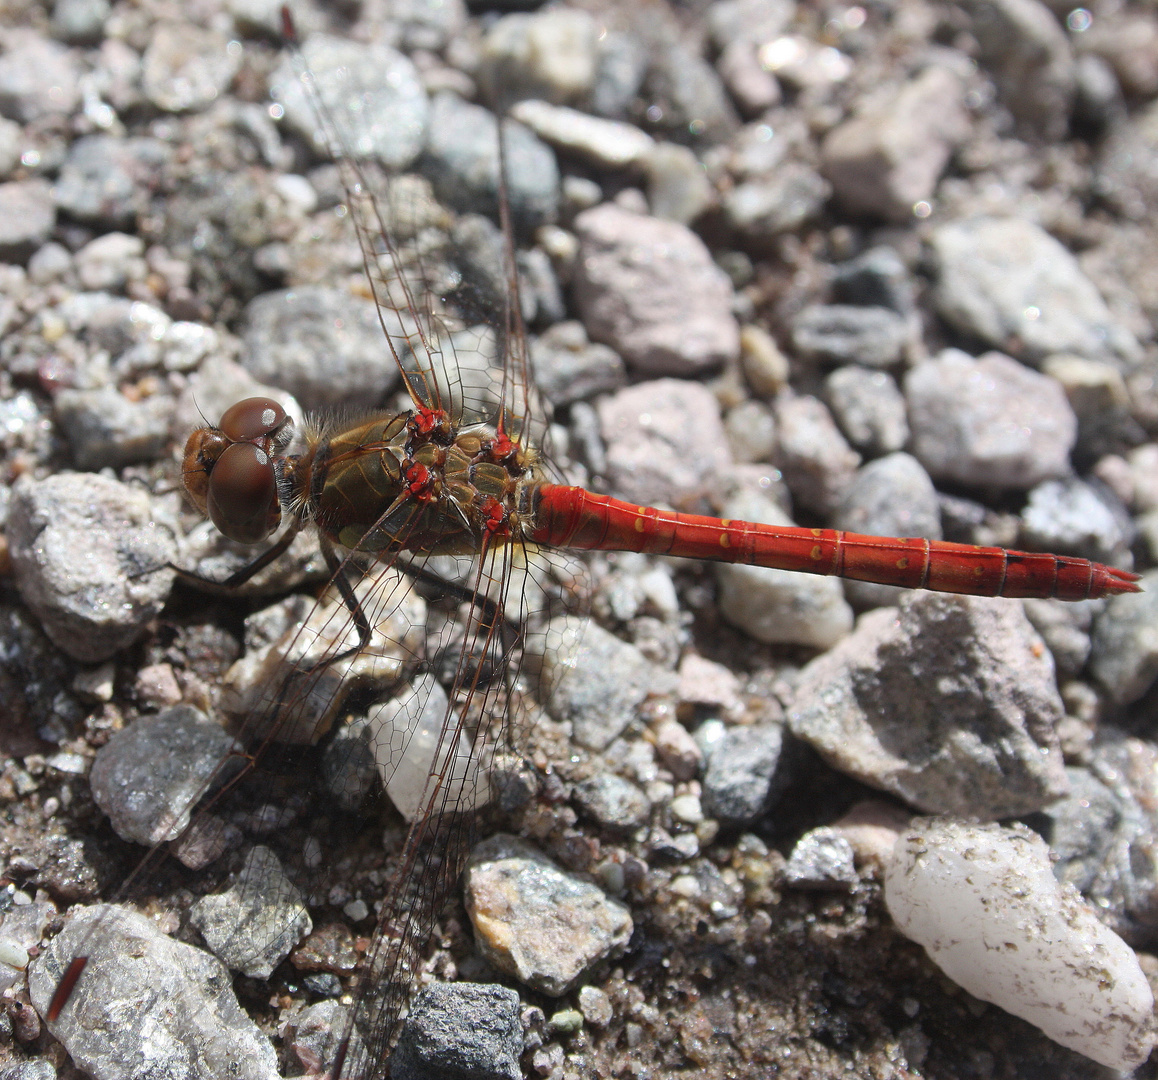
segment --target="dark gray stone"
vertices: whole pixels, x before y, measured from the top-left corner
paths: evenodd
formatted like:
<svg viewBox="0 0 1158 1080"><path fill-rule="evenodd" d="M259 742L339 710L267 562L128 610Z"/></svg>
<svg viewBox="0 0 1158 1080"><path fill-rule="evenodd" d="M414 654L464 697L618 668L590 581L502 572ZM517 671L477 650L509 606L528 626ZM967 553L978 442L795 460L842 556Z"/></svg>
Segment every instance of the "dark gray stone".
<svg viewBox="0 0 1158 1080"><path fill-rule="evenodd" d="M781 724L765 724L727 729L722 738L703 747L707 760L702 783L704 812L709 816L729 825L742 825L754 821L769 809L786 780L782 766L783 728Z"/></svg>

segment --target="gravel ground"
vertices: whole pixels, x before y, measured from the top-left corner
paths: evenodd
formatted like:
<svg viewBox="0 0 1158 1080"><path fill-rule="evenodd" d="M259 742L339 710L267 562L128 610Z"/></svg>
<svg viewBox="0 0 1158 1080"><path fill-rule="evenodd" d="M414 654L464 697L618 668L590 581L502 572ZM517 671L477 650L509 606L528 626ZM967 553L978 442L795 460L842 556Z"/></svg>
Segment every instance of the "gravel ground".
<svg viewBox="0 0 1158 1080"><path fill-rule="evenodd" d="M1153 740L1158 674L1158 274L1158 13L1150 3L1072 8L1021 0L846 6L768 0L548 7L535 14L469 13L456 3L366 2L294 7L307 61L348 147L396 174L385 216L409 272L420 265L466 316L444 343L468 405L484 402L496 362L475 318L505 286L496 271L495 101L523 124L508 146L509 192L538 395L529 398L560 475L619 497L730 518L1056 551L1143 572L1145 593L1102 601L967 601L777 571L616 554L554 561L540 582L596 619L580 628L528 591L526 682L508 691L521 722L498 810L423 955L417 982L433 988L414 1012L393 1075L672 1077L1081 1078L1153 1074L1144 977L1158 981L1158 749ZM245 559L181 501L179 453L190 430L256 390L277 395L292 415L403 405L340 183L282 46L277 4L9 0L0 11L0 499L6 545L0 607L0 909L0 1077L316 1075L331 1061L354 976L399 859L406 823L383 799L363 801L355 752L393 710L438 697L434 678L399 703L415 650L449 683L440 655L462 635L458 597L406 594L373 660L350 672L352 721L317 751L280 753L253 801L196 821L179 853L122 886L148 845L166 841L231 742L223 726L250 688L270 685L270 646L308 614L326 570L309 535L235 596L177 581L168 560L220 580ZM1065 943L1080 951L1107 928L1126 942L1098 978L1136 990L1119 1036L1084 1029L1064 1047L993 1003L997 975L961 989L897 928L885 895L895 838L962 835L1007 841L1010 873L1034 874L1028 827L1049 842L1054 879L1081 890L1097 913ZM47 1001L70 957L83 948L94 959L60 1025L47 1023ZM1040 972L1013 962L1013 1011ZM1088 982L1057 991L1076 1014ZM1112 1009L1095 993L1087 1029ZM398 342L414 328L388 312Z"/></svg>

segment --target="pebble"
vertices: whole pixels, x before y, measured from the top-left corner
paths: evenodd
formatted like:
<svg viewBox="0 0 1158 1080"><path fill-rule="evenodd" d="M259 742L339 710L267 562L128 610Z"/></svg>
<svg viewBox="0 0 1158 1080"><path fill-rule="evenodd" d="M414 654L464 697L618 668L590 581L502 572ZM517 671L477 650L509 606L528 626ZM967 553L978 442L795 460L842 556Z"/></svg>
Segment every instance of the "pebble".
<svg viewBox="0 0 1158 1080"><path fill-rule="evenodd" d="M41 1059L16 1062L0 1070L0 1080L57 1080L58 1075L54 1066L48 1061Z"/></svg>
<svg viewBox="0 0 1158 1080"><path fill-rule="evenodd" d="M576 306L591 338L614 348L635 374L693 376L716 369L739 355L739 329L732 311L732 289L729 279L716 265L702 240L682 224L646 216L608 203L580 213L573 224L580 243L574 285Z"/></svg>
<svg viewBox="0 0 1158 1080"><path fill-rule="evenodd" d="M111 0L57 0L52 9L52 31L54 37L69 44L78 45L93 44L99 42L104 32L105 23L111 11Z"/></svg>
<svg viewBox="0 0 1158 1080"><path fill-rule="evenodd" d="M82 71L78 55L58 42L44 37L33 30L18 26L7 26L4 35L4 52L0 57L0 113L22 124L69 116L80 104Z"/></svg>
<svg viewBox="0 0 1158 1080"><path fill-rule="evenodd" d="M54 643L75 659L88 663L101 662L133 642L159 613L169 593L174 573L164 567L178 554L171 533L156 524L151 498L143 489L98 475L65 473L18 485L13 489L6 530L17 588ZM78 557L78 543L83 546L83 558Z"/></svg>
<svg viewBox="0 0 1158 1080"><path fill-rule="evenodd" d="M571 990L596 963L622 953L634 929L628 907L606 896L599 888L563 871L524 840L500 834L475 846L466 871L465 902L475 930L476 945L493 966L537 991L557 998Z"/></svg>
<svg viewBox="0 0 1158 1080"><path fill-rule="evenodd" d="M370 406L381 401L398 380L397 368L385 344L375 304L342 289L314 285L262 293L249 303L244 314L242 365L258 382L273 384L291 393L306 409L355 404ZM404 335L406 323L399 317L393 319L386 316Z"/></svg>
<svg viewBox="0 0 1158 1080"><path fill-rule="evenodd" d="M306 1071L305 1076L320 1076L333 1067L346 1025L347 1008L333 1000L324 1000L307 1006L294 1019L292 1035L286 1042ZM357 1056L364 1052L364 1044L355 1029L346 1060L357 1060ZM319 980L332 980L339 990L335 997L341 992L341 984L336 976L328 974L306 976L303 983L319 985Z"/></svg>
<svg viewBox="0 0 1158 1080"><path fill-rule="evenodd" d="M555 323L532 341L530 353L536 384L546 400L559 407L620 389L626 381L626 370L622 358L606 345L590 342L582 324L575 319Z"/></svg>
<svg viewBox="0 0 1158 1080"><path fill-rule="evenodd" d="M677 38L653 44L645 88L649 105L658 109L658 113L651 113L649 119L674 139L686 141L689 134L695 139L710 143L723 142L738 125L738 119L721 81L715 70L693 46Z"/></svg>
<svg viewBox="0 0 1158 1080"><path fill-rule="evenodd" d="M1158 93L1158 27L1151 13L1140 12L1136 14L1123 10L1106 19L1096 19L1074 43L1080 49L1079 61L1092 56L1103 60L1112 67L1115 76L1126 93L1141 98L1149 98Z"/></svg>
<svg viewBox="0 0 1158 1080"><path fill-rule="evenodd" d="M832 371L824 383L824 398L842 432L855 449L871 457L890 454L902 449L910 438L905 400L892 376L886 372L872 370L851 364Z"/></svg>
<svg viewBox="0 0 1158 1080"><path fill-rule="evenodd" d="M1158 571L1151 570L1143 575L1140 593L1115 596L1108 601L1104 611L1095 619L1091 655L1091 671L1116 703L1126 704L1139 700L1148 690L1158 675Z"/></svg>
<svg viewBox="0 0 1158 1080"><path fill-rule="evenodd" d="M759 60L755 43L751 40L737 39L724 46L716 63L717 71L744 118L756 117L779 104L782 97L780 85L773 75L765 69Z"/></svg>
<svg viewBox="0 0 1158 1080"><path fill-rule="evenodd" d="M827 133L821 145L822 169L844 210L854 215L867 215L901 223L911 220L916 203L930 200L947 162L970 133L970 119L964 105L964 87L958 75L947 67L930 66L899 88L873 95L855 115Z"/></svg>
<svg viewBox="0 0 1158 1080"><path fill-rule="evenodd" d="M1022 126L1048 142L1062 138L1066 133L1075 91L1073 51L1059 21L1046 5L1018 0L966 0L962 8L969 17L969 28L980 48L979 62L996 83L1000 99Z"/></svg>
<svg viewBox="0 0 1158 1080"><path fill-rule="evenodd" d="M579 989L577 997L579 1008L586 1023L595 1027L606 1027L612 1020L614 1013L611 1000L605 992L597 987L591 986L585 986Z"/></svg>
<svg viewBox="0 0 1158 1080"><path fill-rule="evenodd" d="M1046 481L1033 488L1021 516L1021 542L1031 549L1077 556L1127 568L1133 564L1130 550L1133 528L1127 511L1105 485L1092 485L1074 477Z"/></svg>
<svg viewBox="0 0 1158 1080"><path fill-rule="evenodd" d="M937 281L933 296L939 314L961 332L1034 363L1054 353L1072 353L1091 359L1136 359L1140 355L1138 342L1127 328L1116 321L1099 292L1069 250L1039 226L1020 218L983 217L941 225L933 231L929 243Z"/></svg>
<svg viewBox="0 0 1158 1080"><path fill-rule="evenodd" d="M113 386L105 386L97 389L62 389L54 397L54 418L57 428L66 435L76 466L88 472L155 460L169 442L175 410L175 401L162 393L132 401Z"/></svg>
<svg viewBox="0 0 1158 1080"><path fill-rule="evenodd" d="M673 142L659 142L649 150L645 164L648 178L647 189L647 201L653 216L689 226L716 202L716 193L699 158L690 148Z"/></svg>
<svg viewBox="0 0 1158 1080"><path fill-rule="evenodd" d="M751 323L741 328L741 362L745 378L754 393L762 397L773 397L786 386L789 378L789 363L773 337L764 329Z"/></svg>
<svg viewBox="0 0 1158 1080"><path fill-rule="evenodd" d="M528 643L528 650L541 650L541 680L548 689L547 708L555 720L572 724L572 736L577 743L590 749L603 750L637 718L639 707L649 695L674 691L676 679L674 675L651 664L636 647L620 639L593 622L576 617L563 617L551 621L541 642Z"/></svg>
<svg viewBox="0 0 1158 1080"><path fill-rule="evenodd" d="M1067 785L1054 730L1064 711L1055 680L1052 661L1017 601L918 593L900 600L899 609L881 608L861 617L855 631L829 652L813 660L801 672L789 718L791 733L812 745L831 766L926 812L958 814L989 820L1034 812L1066 792Z"/></svg>
<svg viewBox="0 0 1158 1080"><path fill-rule="evenodd" d="M736 675L724 665L710 660L693 652L687 652L679 664L678 700L694 705L731 711L740 707L740 683Z"/></svg>
<svg viewBox="0 0 1158 1080"><path fill-rule="evenodd" d="M1134 507L1137 511L1146 512L1158 509L1158 443L1148 442L1131 450L1127 457L1131 475Z"/></svg>
<svg viewBox="0 0 1158 1080"><path fill-rule="evenodd" d="M859 880L855 866L853 849L850 841L831 827L819 827L804 834L796 843L784 868L786 884L797 889L845 891L855 887Z"/></svg>
<svg viewBox="0 0 1158 1080"><path fill-rule="evenodd" d="M794 319L792 327L792 342L796 350L803 358L830 364L856 364L877 368L892 367L900 361L912 336L909 321L895 311L879 306L858 306L841 304L819 305L808 306Z"/></svg>
<svg viewBox="0 0 1158 1080"><path fill-rule="evenodd" d="M794 644L820 649L830 648L852 629L853 614L845 599L839 580L791 571L740 564L720 563L715 568L720 612L724 619L764 644ZM723 509L724 516L733 520L755 521L777 526L790 526L794 523L770 500L756 493L743 493L728 500Z"/></svg>
<svg viewBox="0 0 1158 1080"><path fill-rule="evenodd" d="M772 459L777 445L775 421L771 408L763 402L749 398L730 409L724 419L724 424L733 459L738 463L768 462Z"/></svg>
<svg viewBox="0 0 1158 1080"><path fill-rule="evenodd" d="M1010 828L945 820L921 822L902 836L886 869L884 892L887 909L903 934L922 945L943 972L975 997L993 1003L1039 1027L1048 1037L1112 1069L1130 1070L1145 1061L1154 1043L1152 1028L1153 995L1133 951L1098 919L1072 888L1060 886L1052 875L1048 849L1042 840L1022 825Z"/></svg>
<svg viewBox="0 0 1158 1080"><path fill-rule="evenodd" d="M1059 676L1075 677L1081 672L1090 654L1091 642L1089 631L1091 624L1092 606L1099 602L1072 603L1049 599L1028 598L1022 601L1027 616L1047 645L1058 669Z"/></svg>
<svg viewBox="0 0 1158 1080"><path fill-rule="evenodd" d="M782 760L784 728L779 723L726 728L721 735L702 746L706 762L702 783L702 804L706 814L729 826L742 826L755 821L769 809L788 780Z"/></svg>
<svg viewBox="0 0 1158 1080"><path fill-rule="evenodd" d="M45 1017L53 994L72 957L84 953L89 958L82 977L60 1017L47 1025L79 1068L98 1078L153 1075L192 1080L212 1080L227 1075L243 1080L278 1080L277 1055L270 1041L239 1007L227 969L210 954L164 935L152 919L113 905L102 904L71 911L63 930L29 969L29 988L33 1006ZM149 1016L148 1024L126 1022L126 1018Z"/></svg>
<svg viewBox="0 0 1158 1080"><path fill-rule="evenodd" d="M132 227L138 214L147 208L156 174L167 165L173 150L161 140L146 137L120 138L111 135L97 134L82 137L71 144L53 190L53 197L58 209L81 221L105 227L122 229Z"/></svg>
<svg viewBox="0 0 1158 1080"><path fill-rule="evenodd" d="M615 774L603 771L575 785L573 796L578 807L590 818L604 827L629 831L637 828L646 822L650 811L650 804L645 794L638 786Z"/></svg>
<svg viewBox="0 0 1158 1080"><path fill-rule="evenodd" d="M644 505L674 505L689 498L700 497L718 483L718 476L731 464L717 399L705 385L675 379L663 379L632 385L598 401L597 410L606 450L605 474L615 495Z"/></svg>
<svg viewBox="0 0 1158 1080"><path fill-rule="evenodd" d="M165 112L201 111L212 105L227 89L239 71L243 51L240 43L232 44L224 34L189 22L173 23L159 22L153 29L143 56L141 70L142 89L151 103Z"/></svg>
<svg viewBox="0 0 1158 1080"><path fill-rule="evenodd" d="M882 867L890 856L896 841L909 824L912 815L893 803L877 799L866 799L855 804L833 824L832 829L849 842L857 862L870 862Z"/></svg>
<svg viewBox="0 0 1158 1080"><path fill-rule="evenodd" d="M916 285L912 275L896 249L886 244L879 244L850 259L835 266L832 281L833 296L840 303L862 306L880 306L910 318L917 310Z"/></svg>
<svg viewBox="0 0 1158 1080"><path fill-rule="evenodd" d="M655 749L661 763L678 780L684 781L689 780L697 774L703 761L703 754L692 736L684 726L675 720L669 720L658 725L655 729Z"/></svg>
<svg viewBox="0 0 1158 1080"><path fill-rule="evenodd" d="M47 241L55 225L56 217L51 188L45 180L36 178L0 184L0 262L26 263L33 253Z"/></svg>
<svg viewBox="0 0 1158 1080"><path fill-rule="evenodd" d="M187 828L196 799L236 745L220 724L209 720L200 710L189 705L177 705L153 716L141 717L112 736L96 753L89 778L94 801L109 818L114 830L124 839L148 846L175 839Z"/></svg>
<svg viewBox="0 0 1158 1080"><path fill-rule="evenodd" d="M580 104L590 96L598 73L600 38L606 32L587 11L576 9L558 8L530 13L513 13L501 17L490 27L481 44L478 78L489 99L504 101L539 98L553 104Z"/></svg>
<svg viewBox="0 0 1158 1080"><path fill-rule="evenodd" d="M23 128L19 124L0 116L0 180L5 180L10 178L20 162L23 139Z"/></svg>
<svg viewBox="0 0 1158 1080"><path fill-rule="evenodd" d="M1006 356L991 352L976 359L956 349L947 349L932 359L919 363L905 376L904 389L912 432L911 451L933 478L977 486L1029 490L1043 481L1068 476L1071 470L1069 455L1077 437L1077 420L1058 382L1032 371Z"/></svg>
<svg viewBox="0 0 1158 1080"><path fill-rule="evenodd" d="M770 175L746 180L734 186L723 198L722 206L728 222L740 236L757 245L769 245L777 236L796 230L819 215L831 194L831 185L812 167L801 162L787 161Z"/></svg>
<svg viewBox="0 0 1158 1080"><path fill-rule="evenodd" d="M577 110L539 100L524 100L513 106L510 116L524 124L542 140L603 170L622 169L637 165L647 159L656 142L652 137L633 125L592 116Z"/></svg>
<svg viewBox="0 0 1158 1080"><path fill-rule="evenodd" d="M440 200L462 213L484 213L493 219L497 218L498 196L498 127L494 114L449 92L435 96L431 109L428 138L419 167L433 185ZM504 126L510 208L516 231L526 235L555 220L558 210L560 180L558 167L552 150L523 125L515 123Z"/></svg>
<svg viewBox="0 0 1158 1080"><path fill-rule="evenodd" d="M842 436L826 406L814 396L782 396L775 403L774 414L777 426L778 444L776 461L797 505L826 517L838 506L852 482L861 459Z"/></svg>
<svg viewBox="0 0 1158 1080"><path fill-rule="evenodd" d="M256 844L248 853L243 866L229 888L223 892L202 897L189 908L189 921L201 934L211 951L231 970L252 978L266 979L301 939L312 931L312 922L300 891L285 875L277 858L269 848Z"/></svg>
<svg viewBox="0 0 1158 1080"><path fill-rule="evenodd" d="M414 163L422 150L430 121L430 105L419 73L409 58L386 44L358 42L317 33L306 38L301 51L331 122L336 124L343 145L359 158L373 159L389 169L403 171ZM284 106L286 123L310 143L316 155L327 158L333 155L326 136L305 93L290 56L286 54L271 78L270 95Z"/></svg>
<svg viewBox="0 0 1158 1080"><path fill-rule="evenodd" d="M825 45L799 34L787 34L763 42L758 51L758 57L762 65L782 82L800 91L820 94L846 81L854 68L850 57L834 47Z"/></svg>
<svg viewBox="0 0 1158 1080"><path fill-rule="evenodd" d="M510 988L491 984L458 983L429 985L415 998L402 1030L397 1047L390 1060L390 1072L394 1080L440 1080L447 1078L466 1080L521 1080L520 1058L524 1041L519 994Z"/></svg>
<svg viewBox="0 0 1158 1080"><path fill-rule="evenodd" d="M149 271L144 259L145 245L140 237L113 231L91 241L75 254L75 265L80 283L85 289L93 291L122 291L130 280L143 281Z"/></svg>

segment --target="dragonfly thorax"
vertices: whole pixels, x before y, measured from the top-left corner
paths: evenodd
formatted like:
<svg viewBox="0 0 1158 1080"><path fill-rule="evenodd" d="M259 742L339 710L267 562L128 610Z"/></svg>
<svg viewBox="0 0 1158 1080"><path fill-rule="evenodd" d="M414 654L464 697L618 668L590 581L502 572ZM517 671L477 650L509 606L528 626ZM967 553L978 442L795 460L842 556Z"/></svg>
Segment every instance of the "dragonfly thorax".
<svg viewBox="0 0 1158 1080"><path fill-rule="evenodd" d="M401 550L434 554L476 554L482 541L502 542L520 535L528 485L536 479L536 455L491 425L479 424L458 428L442 410L419 409L398 413L373 414L362 421L307 436L311 450L290 462L282 474L288 495L333 543L370 553Z"/></svg>

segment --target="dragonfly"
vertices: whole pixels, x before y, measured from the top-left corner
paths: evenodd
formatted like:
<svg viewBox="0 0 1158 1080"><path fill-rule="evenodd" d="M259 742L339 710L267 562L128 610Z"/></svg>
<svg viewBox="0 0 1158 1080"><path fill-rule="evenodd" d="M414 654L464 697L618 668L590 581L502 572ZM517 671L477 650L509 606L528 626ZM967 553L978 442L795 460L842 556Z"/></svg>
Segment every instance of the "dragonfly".
<svg viewBox="0 0 1158 1080"><path fill-rule="evenodd" d="M237 736L245 749L229 760L251 770L281 741L313 746L328 735L339 706L327 680L331 671L376 649L376 637L418 589L437 593L450 611L426 647L394 637L407 675L439 668L446 684L445 700L429 723L430 750L410 804L410 822L388 895L359 968L348 1025L329 1068L332 1080L384 1076L401 1015L440 913L454 893L471 846L500 795L494 764L519 760L521 727L534 713L520 672L533 637L550 635L549 612L582 604L582 575L554 552L612 551L737 563L948 593L1083 600L1137 591L1137 574L1080 558L912 538L871 536L818 527L783 527L639 505L555 479L537 441L547 427L531 381L513 226L505 197L498 201L504 291L489 323L494 361L483 377L449 342L477 306L440 287L439 275L394 238L388 188L354 152L321 98L312 96L343 183L371 294L406 399L399 405L350 416L315 417L299 431L281 402L265 395L242 400L188 438L182 476L188 496L230 541L270 546L220 585L235 589L281 557L301 531L316 531L330 580L319 622L296 632L287 656L311 634L322 642L319 653L303 649L274 679ZM399 767L418 722L412 719L399 730L377 734L375 762L385 785ZM77 955L64 972L47 1014L54 1021L82 990L88 956ZM193 830L237 778L222 768L208 787ZM291 44L298 36L287 15L284 34Z"/></svg>

